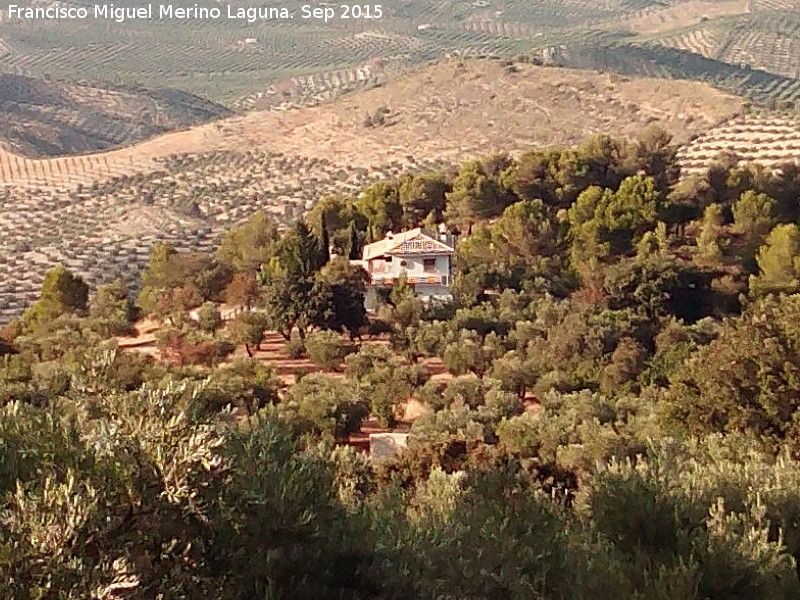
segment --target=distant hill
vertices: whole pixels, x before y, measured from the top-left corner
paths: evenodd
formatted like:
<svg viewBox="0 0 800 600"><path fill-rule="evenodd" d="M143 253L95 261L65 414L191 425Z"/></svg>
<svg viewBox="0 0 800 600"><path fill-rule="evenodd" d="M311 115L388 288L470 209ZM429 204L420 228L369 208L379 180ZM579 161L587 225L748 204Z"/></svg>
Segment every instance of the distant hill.
<svg viewBox="0 0 800 600"><path fill-rule="evenodd" d="M800 79L785 76L744 65L734 65L683 49L638 43L634 41L616 41L594 44L576 44L550 48L541 54L546 57L545 62L568 68L603 70L635 77L654 77L703 81L725 91L746 97L770 108L783 105L789 106L800 103Z"/></svg>
<svg viewBox="0 0 800 600"><path fill-rule="evenodd" d="M195 154L219 151L264 150L337 162L355 168L370 168L392 163L411 164L408 159L458 160L502 150L511 151L537 146L577 144L596 132L633 137L648 123L658 122L682 143L741 112L743 99L697 82L626 77L612 74L489 60L450 60L422 67L378 87L343 96L338 101L291 111L251 111L115 150L79 157L33 160L0 150L0 183L24 187L61 187L161 170L161 161L175 154ZM366 127L365 120L379 111L386 111L384 126Z"/></svg>
<svg viewBox="0 0 800 600"><path fill-rule="evenodd" d="M651 38L654 44L687 50L709 58L739 66L745 66L795 78L800 76L800 4L794 1L777 10L769 10L769 6L755 5L755 11L737 16L704 21L688 27L684 27L661 33Z"/></svg>
<svg viewBox="0 0 800 600"><path fill-rule="evenodd" d="M0 72L74 79L105 80L182 89L234 108L263 108L280 105L308 104L337 97L340 93L385 82L417 66L449 56L494 56L512 58L562 46L603 44L622 39L630 43L621 50L635 54L634 45L657 49L673 48L735 67L747 66L788 78L798 76L800 41L800 2L794 0L459 0L399 0L383 4L381 18L341 19L313 23L301 18L265 20L246 25L233 19L190 20L179 22L158 19L120 24L104 20L58 22L57 27L45 20L0 19ZM699 62L679 76L703 80L708 75ZM679 55L655 55L656 63L670 65ZM197 0L200 6L217 6L215 0ZM232 6L248 5L247 0L229 0ZM145 5L145 0L128 0L127 5ZM93 5L89 0L71 0L74 4ZM755 91L770 98L771 88ZM19 0L20 5L34 4L37 0ZM632 73L644 76L652 71Z"/></svg>
<svg viewBox="0 0 800 600"><path fill-rule="evenodd" d="M0 74L0 145L19 155L39 157L95 152L133 144L164 133L185 128L227 115L230 111L220 105L182 91L167 89L148 89L130 86L115 86L87 83L56 82L10 74Z"/></svg>

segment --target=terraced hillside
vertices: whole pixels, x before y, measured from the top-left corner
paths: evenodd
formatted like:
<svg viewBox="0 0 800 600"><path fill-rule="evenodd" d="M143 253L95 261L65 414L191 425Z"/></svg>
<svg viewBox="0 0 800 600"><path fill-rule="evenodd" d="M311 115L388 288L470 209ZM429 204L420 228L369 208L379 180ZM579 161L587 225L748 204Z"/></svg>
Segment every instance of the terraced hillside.
<svg viewBox="0 0 800 600"><path fill-rule="evenodd" d="M298 9L291 19L249 22L229 19L172 21L162 20L116 22L109 20L59 21L0 19L0 71L77 79L86 78L175 87L233 106L254 107L273 103L287 94L296 100L335 96L338 88L360 87L359 81L379 81L388 63L388 78L405 68L453 54L514 56L553 44L584 43L609 34L650 32L698 23L705 14L714 18L745 13L750 5L746 0L724 0L700 2L696 0L508 0L400 0L383 4L381 19L334 19L328 22L303 20ZM69 0L70 4L93 6L88 0ZM141 0L127 0L125 7L147 4ZM219 6L210 0L198 2L200 7ZM42 0L19 0L23 7ZM253 3L233 0L233 8ZM276 7L287 3L272 1L261 4ZM314 0L306 3L314 6L326 3ZM314 83L303 79L314 75ZM174 4L194 5L193 1Z"/></svg>
<svg viewBox="0 0 800 600"><path fill-rule="evenodd" d="M770 107L800 103L800 79L779 75L745 66L739 66L713 59L686 50L628 41L597 44L575 44L564 47L549 48L541 53L547 63L576 68L606 70L634 77L640 76L689 79L704 81L724 91L745 96L758 103Z"/></svg>
<svg viewBox="0 0 800 600"><path fill-rule="evenodd" d="M50 82L16 75L0 74L0 145L18 154L30 156L48 156L92 152L135 143L165 132L189 127L229 114L228 110L217 104L178 90L93 85L88 83Z"/></svg>
<svg viewBox="0 0 800 600"><path fill-rule="evenodd" d="M737 117L699 136L681 149L679 155L683 171L689 173L702 171L722 153L735 155L743 162L756 162L769 167L777 167L787 162L800 162L800 117L793 115L778 116L772 115L749 115Z"/></svg>
<svg viewBox="0 0 800 600"><path fill-rule="evenodd" d="M778 10L752 13L734 18L726 18L707 21L698 25L669 32L663 37L656 37L652 40L660 45L687 50L709 58L735 65L741 65L793 78L800 76L800 3L787 3L784 7ZM766 4L764 9L774 5Z"/></svg>
<svg viewBox="0 0 800 600"><path fill-rule="evenodd" d="M0 260L0 321L19 313L33 297L47 269L61 261L96 284L121 276L134 280L155 242L166 239L185 249L209 248L230 225L261 209L269 210L284 222L301 214L322 195L353 190L371 181L394 176L408 170L427 169L500 150L519 150L534 146L578 143L594 132L635 135L645 124L657 122L684 140L740 113L743 101L694 82L629 79L612 75L523 65L505 66L496 61L453 60L432 66L381 87L345 97L334 103L293 111L256 111L160 137L130 148L100 154L44 160L27 160L5 152L0 160ZM364 118L384 108L385 124L368 128Z"/></svg>

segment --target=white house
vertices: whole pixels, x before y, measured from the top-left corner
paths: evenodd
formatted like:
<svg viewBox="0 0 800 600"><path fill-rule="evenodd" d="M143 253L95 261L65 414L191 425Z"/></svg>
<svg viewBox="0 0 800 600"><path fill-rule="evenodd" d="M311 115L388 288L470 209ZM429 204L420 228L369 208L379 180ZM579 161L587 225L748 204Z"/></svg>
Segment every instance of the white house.
<svg viewBox="0 0 800 600"><path fill-rule="evenodd" d="M438 234L422 228L417 228L401 233L388 233L385 238L364 247L362 259L352 262L364 268L370 277L366 303L368 309L374 308L377 302L377 287L390 287L395 283L402 273L406 273L407 281L412 284L418 297L425 301L433 299L451 299L450 288L453 272L453 258L455 254L455 236L443 232Z"/></svg>

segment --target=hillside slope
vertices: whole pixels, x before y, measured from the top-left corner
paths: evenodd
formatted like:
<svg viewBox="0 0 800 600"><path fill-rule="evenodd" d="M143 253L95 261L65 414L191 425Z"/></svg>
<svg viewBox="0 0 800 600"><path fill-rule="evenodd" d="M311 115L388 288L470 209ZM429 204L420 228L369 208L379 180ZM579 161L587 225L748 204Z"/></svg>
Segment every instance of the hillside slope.
<svg viewBox="0 0 800 600"><path fill-rule="evenodd" d="M522 65L504 66L497 61L453 60L432 65L376 88L346 96L336 102L294 111L254 111L155 138L131 147L93 155L33 161L10 153L0 154L0 182L20 186L64 186L161 169L160 160L172 154L208 152L218 150L259 149L334 161L346 165L367 168L396 161L407 163L409 154L416 159L455 160L502 150L511 151L536 146L575 144L597 131L632 136L648 123L658 122L682 141L739 113L743 100L695 82L629 78L594 72ZM384 126L367 128L364 120L381 109L388 111Z"/></svg>
<svg viewBox="0 0 800 600"><path fill-rule="evenodd" d="M12 74L0 74L0 144L18 154L29 156L49 156L93 152L136 143L159 134L199 124L229 114L228 110L217 104L178 90L143 88L46 81Z"/></svg>
<svg viewBox="0 0 800 600"><path fill-rule="evenodd" d="M283 99L287 90L293 101L305 101L318 96L334 97L340 89L352 89L367 81L394 77L400 71L451 55L492 55L510 58L548 46L590 42L598 36L671 36L675 30L758 14L797 9L797 0L542 0L404 0L382 4L381 18L339 19L313 23L302 18L261 20L246 24L230 19L184 20L157 19L121 25L110 20L60 21L56 27L44 20L0 19L0 71L72 79L90 78L180 88L231 106L252 106ZM198 0L200 6L217 6L212 0ZM245 0L230 0L232 6L249 5ZM145 5L144 0L128 0L127 5ZM36 4L36 0L18 0L20 5ZM79 4L91 4L86 0L74 0Z"/></svg>
<svg viewBox="0 0 800 600"><path fill-rule="evenodd" d="M46 270L61 262L95 285L121 276L134 283L155 242L168 241L183 250L210 249L229 226L259 210L270 211L279 222L288 223L328 193L352 193L371 182L407 171L430 169L501 150L513 151L538 146L574 144L599 131L619 136L636 134L648 123L659 123L682 141L740 113L743 100L695 82L631 79L601 73L519 65L504 66L496 61L453 61L438 64L375 89L347 96L334 103L294 111L252 112L159 137L131 147L87 156L34 160L0 152L0 184L6 188L0 204L0 322L18 313L34 298ZM384 108L385 124L368 128L364 118L377 113Z"/></svg>
<svg viewBox="0 0 800 600"><path fill-rule="evenodd" d="M789 162L800 163L800 117L795 113L783 114L757 114L740 116L705 132L680 149L679 156L683 173L701 173L707 169L710 163L724 154L731 160L734 156L741 162L755 162L770 168L778 168Z"/></svg>

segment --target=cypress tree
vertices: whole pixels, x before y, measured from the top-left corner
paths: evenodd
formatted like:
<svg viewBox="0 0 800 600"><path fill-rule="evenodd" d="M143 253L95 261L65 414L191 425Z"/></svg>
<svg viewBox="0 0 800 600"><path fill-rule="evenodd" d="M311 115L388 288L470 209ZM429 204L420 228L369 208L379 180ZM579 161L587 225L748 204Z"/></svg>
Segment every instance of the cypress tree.
<svg viewBox="0 0 800 600"><path fill-rule="evenodd" d="M357 229L354 222L351 222L348 227L349 231L349 258L352 260L359 260L361 257L361 252L362 250Z"/></svg>
<svg viewBox="0 0 800 600"><path fill-rule="evenodd" d="M325 213L326 212L322 211L320 217L319 244L319 259L322 265L327 264L330 260L330 243L329 234L327 228Z"/></svg>

